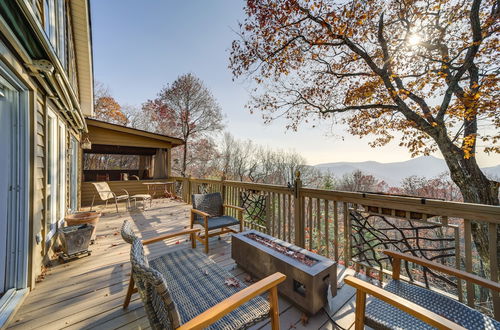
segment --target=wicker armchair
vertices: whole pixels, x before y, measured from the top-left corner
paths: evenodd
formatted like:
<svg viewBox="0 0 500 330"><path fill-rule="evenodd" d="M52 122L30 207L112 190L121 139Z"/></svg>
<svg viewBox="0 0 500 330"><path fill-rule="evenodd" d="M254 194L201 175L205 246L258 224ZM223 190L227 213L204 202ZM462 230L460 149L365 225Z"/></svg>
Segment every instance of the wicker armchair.
<svg viewBox="0 0 500 330"><path fill-rule="evenodd" d="M206 253L209 253L209 237L218 236L223 234L232 232L237 233L229 226L239 225L239 232L243 231L243 218L242 213L244 209L240 207L231 205L223 204L223 199L221 193L212 193L208 194L192 194L192 205L190 226L193 228L194 224L198 224L204 227L204 234L196 236L197 239L204 244ZM225 215L225 209L230 208L237 210L238 215L238 219L231 216ZM217 229L221 229L220 231L208 233Z"/></svg>
<svg viewBox="0 0 500 330"><path fill-rule="evenodd" d="M153 259L149 259L145 256L143 244L160 241L160 237L141 242L134 234L127 220L122 227L122 237L128 242L132 242L131 254L132 276L142 299L152 329L245 329L258 322L270 316L273 329L279 329L279 315L277 285L285 280L286 276L280 273L275 273L248 287L241 283L239 288L232 287L225 285L225 280L233 276L203 254L194 249L177 249ZM269 291L269 302L259 295ZM195 230L188 230L189 234L193 234Z"/></svg>
<svg viewBox="0 0 500 330"><path fill-rule="evenodd" d="M385 285L383 289L352 276L346 276L345 283L357 288L356 299L356 307L355 326L356 330L364 329L365 324L376 329L432 329L436 328L443 329L500 329L500 323L477 311L459 302L441 294L422 287L404 282L400 280L401 260L408 261L482 286L500 293L500 284L438 263L395 251L384 251L388 256L392 257L393 269L392 281ZM366 298L367 294L376 298L367 303Z"/></svg>

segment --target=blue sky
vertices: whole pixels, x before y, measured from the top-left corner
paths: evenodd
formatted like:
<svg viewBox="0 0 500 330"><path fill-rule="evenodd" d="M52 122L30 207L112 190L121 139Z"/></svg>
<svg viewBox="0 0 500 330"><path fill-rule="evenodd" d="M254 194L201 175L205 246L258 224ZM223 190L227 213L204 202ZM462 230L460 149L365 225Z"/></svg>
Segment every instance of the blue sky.
<svg viewBox="0 0 500 330"><path fill-rule="evenodd" d="M184 0L180 1L166 0L93 0L91 4L95 79L109 87L112 94L120 104L139 106L145 101L154 97L163 86L175 80L179 75L190 72L200 77L211 90L226 114L226 129L238 138L252 140L257 143L275 148L292 149L302 154L310 165L327 162L373 160L383 162L403 161L411 158L408 152L394 143L382 148L372 149L366 143L370 140L349 136L342 127L335 126L333 130L329 123L313 128L304 125L296 132L286 131L284 122L275 122L270 125L264 125L259 113L251 115L244 107L248 99L248 87L244 81L233 82L231 73L227 67L231 43L236 37L237 22L243 20L243 1L231 0ZM494 166L500 163L500 156L491 157L479 156L481 166Z"/></svg>

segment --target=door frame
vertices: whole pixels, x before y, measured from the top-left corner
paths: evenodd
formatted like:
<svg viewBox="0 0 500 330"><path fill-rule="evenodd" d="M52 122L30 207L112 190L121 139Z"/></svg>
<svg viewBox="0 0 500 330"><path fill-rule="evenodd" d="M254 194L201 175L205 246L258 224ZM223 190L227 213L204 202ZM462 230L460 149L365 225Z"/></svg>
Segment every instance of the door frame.
<svg viewBox="0 0 500 330"><path fill-rule="evenodd" d="M5 273L7 290L0 299L0 329L5 324L25 295L28 291L28 275L30 218L30 169L31 165L30 150L30 132L29 91L22 81L15 76L4 62L0 58L0 75L10 83L19 93L19 97L17 111L14 117L15 123L12 138L12 164L9 175L12 179L8 207L10 216L7 220L7 252Z"/></svg>

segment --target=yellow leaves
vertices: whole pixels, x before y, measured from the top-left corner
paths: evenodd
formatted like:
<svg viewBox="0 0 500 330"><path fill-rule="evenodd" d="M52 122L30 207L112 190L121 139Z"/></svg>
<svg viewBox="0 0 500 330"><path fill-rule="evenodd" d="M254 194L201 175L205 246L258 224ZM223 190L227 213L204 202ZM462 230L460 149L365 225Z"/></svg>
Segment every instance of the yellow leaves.
<svg viewBox="0 0 500 330"><path fill-rule="evenodd" d="M439 125L437 123L433 121L432 123L431 121L431 126L436 127Z"/></svg>
<svg viewBox="0 0 500 330"><path fill-rule="evenodd" d="M477 134L471 134L466 136L465 136L462 143L462 149L464 153L464 158L467 159L468 159L474 156L473 150L475 145L476 139Z"/></svg>

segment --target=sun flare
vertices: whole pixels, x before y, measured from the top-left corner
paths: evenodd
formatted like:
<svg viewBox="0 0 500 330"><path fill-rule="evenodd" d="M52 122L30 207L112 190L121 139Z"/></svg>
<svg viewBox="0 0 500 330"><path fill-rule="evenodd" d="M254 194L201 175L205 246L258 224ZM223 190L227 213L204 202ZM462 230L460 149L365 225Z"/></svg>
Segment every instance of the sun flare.
<svg viewBox="0 0 500 330"><path fill-rule="evenodd" d="M422 40L421 36L418 34L411 34L408 38L408 43L410 46L414 46L419 44Z"/></svg>

